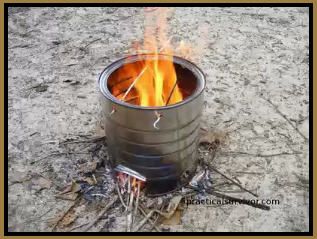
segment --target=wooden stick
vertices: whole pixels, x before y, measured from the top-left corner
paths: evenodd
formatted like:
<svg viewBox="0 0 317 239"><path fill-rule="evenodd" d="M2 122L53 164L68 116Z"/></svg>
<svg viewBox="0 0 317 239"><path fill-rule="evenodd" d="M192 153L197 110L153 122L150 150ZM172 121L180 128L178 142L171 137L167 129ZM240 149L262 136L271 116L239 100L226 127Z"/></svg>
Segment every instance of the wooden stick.
<svg viewBox="0 0 317 239"><path fill-rule="evenodd" d="M148 218L148 220L152 225L154 227L156 231L160 232L161 230L155 225L155 221L154 221L150 218ZM146 217L147 215L142 206L140 204L138 208L139 210L143 215L144 216ZM134 231L136 231L135 229Z"/></svg>
<svg viewBox="0 0 317 239"><path fill-rule="evenodd" d="M130 232L131 232L133 221L133 204L134 196L134 192L132 189L130 195L130 200L128 208L127 221L127 231Z"/></svg>
<svg viewBox="0 0 317 239"><path fill-rule="evenodd" d="M147 68L146 66L135 79L131 85L129 87L125 93L122 99L123 102L125 98L134 86L136 83L140 78L143 74Z"/></svg>
<svg viewBox="0 0 317 239"><path fill-rule="evenodd" d="M231 182L235 185L239 187L241 189L247 192L256 197L258 197L258 195L245 188L241 185L221 172L218 170L209 165L208 164L208 168L211 170L216 172Z"/></svg>
<svg viewBox="0 0 317 239"><path fill-rule="evenodd" d="M63 216L58 219L58 220L54 225L52 229L52 231L53 233L60 222L66 215L67 213L68 215L68 211L69 213L81 199L81 197L80 197L76 199L70 206L63 215Z"/></svg>
<svg viewBox="0 0 317 239"><path fill-rule="evenodd" d="M106 136L99 136L101 137L96 137L84 140L78 140L68 141L60 142L61 145L70 144L85 143L95 143L99 141L105 140L106 138Z"/></svg>
<svg viewBox="0 0 317 239"><path fill-rule="evenodd" d="M118 196L120 200L120 201L124 207L126 211L128 207L124 202L120 191L117 181L115 185L117 192Z"/></svg>
<svg viewBox="0 0 317 239"><path fill-rule="evenodd" d="M266 98L262 96L259 96L263 99L267 101L280 116L286 120L289 125L305 140L306 143L308 140L308 138L296 127L298 126L296 126L288 119L286 115L282 113L279 109L271 100Z"/></svg>
<svg viewBox="0 0 317 239"><path fill-rule="evenodd" d="M167 106L169 102L171 98L171 96L172 96L177 85L177 80L176 80L171 92L166 102L166 104Z"/></svg>
<svg viewBox="0 0 317 239"><path fill-rule="evenodd" d="M115 194L112 198L112 199L104 208L98 215L88 226L83 229L83 231L87 231L92 227L93 227L95 223L99 221L100 219L113 204L118 200L118 196L116 195Z"/></svg>
<svg viewBox="0 0 317 239"><path fill-rule="evenodd" d="M135 184L137 184L136 201L135 204L135 208L133 216L133 218L136 216L139 205L140 190L141 182L139 181Z"/></svg>
<svg viewBox="0 0 317 239"><path fill-rule="evenodd" d="M152 216L156 211L157 210L152 210L147 214L146 215L143 220L140 221L140 222L136 227L134 231L139 231L148 220L150 220L150 219Z"/></svg>

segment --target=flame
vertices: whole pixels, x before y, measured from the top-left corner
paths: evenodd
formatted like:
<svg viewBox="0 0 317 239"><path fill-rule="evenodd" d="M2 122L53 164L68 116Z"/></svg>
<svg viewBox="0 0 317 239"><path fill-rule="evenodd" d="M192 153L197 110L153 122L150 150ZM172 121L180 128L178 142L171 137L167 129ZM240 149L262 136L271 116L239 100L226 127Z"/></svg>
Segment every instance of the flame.
<svg viewBox="0 0 317 239"><path fill-rule="evenodd" d="M156 9L145 9L145 21L144 40L143 45L134 42L134 48L140 53L149 53L155 57L143 59L141 55L139 55L139 61L133 64L126 64L119 69L118 78L118 82L112 88L112 94L122 101L137 104L141 106L164 106L177 103L183 100L182 92L177 84L177 76L173 61L173 57L174 53L170 43L170 39L167 38L167 27L166 20L170 10L165 8L160 8ZM164 60L160 59L158 54L163 53L165 56ZM182 42L179 49L186 48ZM156 27L150 26L154 21ZM128 80L123 81L126 77Z"/></svg>

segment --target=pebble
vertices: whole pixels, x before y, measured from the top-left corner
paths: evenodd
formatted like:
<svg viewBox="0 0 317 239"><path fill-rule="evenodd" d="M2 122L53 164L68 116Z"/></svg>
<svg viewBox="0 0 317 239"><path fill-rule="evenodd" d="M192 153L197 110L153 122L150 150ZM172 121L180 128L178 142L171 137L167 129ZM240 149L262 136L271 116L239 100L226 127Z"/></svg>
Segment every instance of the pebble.
<svg viewBox="0 0 317 239"><path fill-rule="evenodd" d="M264 133L264 129L260 126L258 125L254 125L254 131L259 135L263 134Z"/></svg>

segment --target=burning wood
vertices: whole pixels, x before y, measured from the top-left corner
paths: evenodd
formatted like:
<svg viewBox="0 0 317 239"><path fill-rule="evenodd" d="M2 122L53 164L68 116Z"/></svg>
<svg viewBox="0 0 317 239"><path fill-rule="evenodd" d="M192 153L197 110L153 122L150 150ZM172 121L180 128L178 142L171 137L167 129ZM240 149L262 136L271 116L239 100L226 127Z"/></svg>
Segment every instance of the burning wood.
<svg viewBox="0 0 317 239"><path fill-rule="evenodd" d="M121 202L125 208L128 214L127 215L127 231L131 231L132 229L133 221L138 209L139 205L139 200L141 187L143 187L146 181L146 178L137 172L129 168L122 165L118 165L115 169L116 172L117 170L117 181L119 186L117 189ZM126 195L127 197L127 204L125 204L123 198L122 200L122 195Z"/></svg>
<svg viewBox="0 0 317 239"><path fill-rule="evenodd" d="M126 97L129 93L136 83L140 78L143 74L147 68L146 66L135 79L129 87L128 89L123 96L122 99L124 101Z"/></svg>

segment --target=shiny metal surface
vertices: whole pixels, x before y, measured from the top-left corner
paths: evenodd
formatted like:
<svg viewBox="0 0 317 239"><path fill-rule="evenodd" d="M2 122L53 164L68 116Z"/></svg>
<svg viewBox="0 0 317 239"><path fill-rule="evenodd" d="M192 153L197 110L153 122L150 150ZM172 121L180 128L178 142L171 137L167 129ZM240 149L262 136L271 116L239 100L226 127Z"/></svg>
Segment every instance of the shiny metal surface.
<svg viewBox="0 0 317 239"><path fill-rule="evenodd" d="M197 153L198 135L203 102L203 92L205 85L205 77L199 68L192 63L179 57L175 57L173 62L191 71L196 81L196 88L192 94L181 102L176 104L163 107L143 107L126 103L117 99L112 95L107 86L107 82L112 73L122 65L127 62L126 58L116 61L104 70L99 79L99 85L102 96L102 105L106 120L105 125L109 154L112 162L114 166L121 164L127 166L143 175L147 178L147 183L146 190L149 195L156 195L166 193L175 189L190 179L192 174L195 169L197 160ZM140 58L135 57L129 57L128 61L136 61ZM142 55L142 57L151 58L157 57L152 55ZM159 55L160 58L164 59L165 55ZM158 113L160 116L158 121Z"/></svg>

